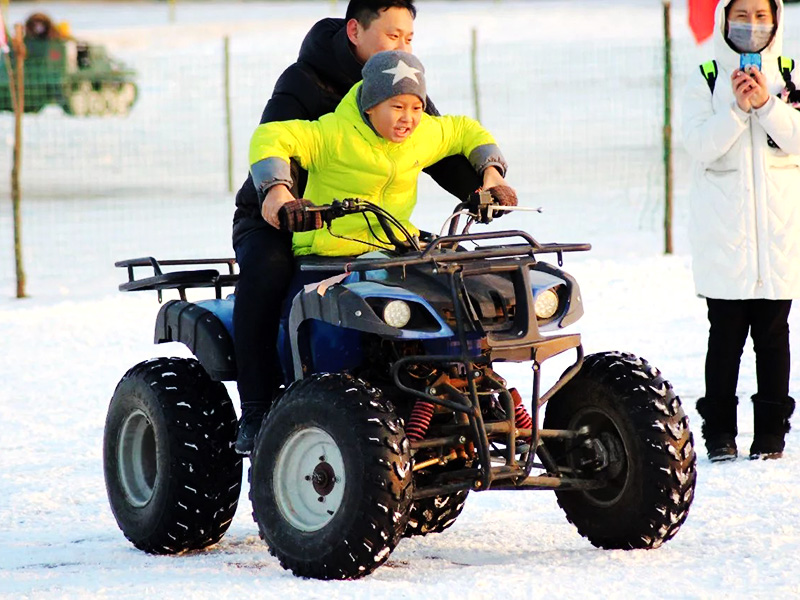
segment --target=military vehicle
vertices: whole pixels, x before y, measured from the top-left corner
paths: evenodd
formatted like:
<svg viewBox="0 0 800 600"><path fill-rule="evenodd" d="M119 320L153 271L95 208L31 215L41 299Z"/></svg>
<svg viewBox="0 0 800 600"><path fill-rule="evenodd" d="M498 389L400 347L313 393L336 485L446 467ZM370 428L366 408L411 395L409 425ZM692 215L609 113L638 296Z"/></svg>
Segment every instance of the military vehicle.
<svg viewBox="0 0 800 600"><path fill-rule="evenodd" d="M109 56L104 47L76 40L66 32L63 24L56 26L43 13L36 13L26 20L24 75L24 111L30 113L40 112L47 105L58 105L68 114L78 116L127 115L136 101L138 92L134 79L135 71ZM0 71L0 111L13 111L7 68ZM12 48L11 65L16 64Z"/></svg>

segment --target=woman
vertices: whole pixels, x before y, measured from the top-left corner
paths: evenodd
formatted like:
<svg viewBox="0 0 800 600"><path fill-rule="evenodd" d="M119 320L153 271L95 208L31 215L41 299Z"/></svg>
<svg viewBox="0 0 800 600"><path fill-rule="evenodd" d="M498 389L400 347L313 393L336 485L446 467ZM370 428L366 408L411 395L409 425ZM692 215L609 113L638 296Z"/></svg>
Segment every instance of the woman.
<svg viewBox="0 0 800 600"><path fill-rule="evenodd" d="M717 7L714 37L716 82L713 86L699 71L689 83L684 97L682 131L686 147L695 162L691 195L690 237L692 245L694 279L698 295L706 298L710 325L705 371L705 396L696 404L703 421L702 434L711 461L728 460L737 457L737 404L736 389L741 353L749 331L755 348L758 391L753 397L754 433L749 458L780 458L795 401L789 396L789 335L788 318L792 298L800 296L800 113L785 101L794 86L786 81L779 67L783 30L783 0L722 0ZM761 68L742 63L741 54L760 53Z"/></svg>

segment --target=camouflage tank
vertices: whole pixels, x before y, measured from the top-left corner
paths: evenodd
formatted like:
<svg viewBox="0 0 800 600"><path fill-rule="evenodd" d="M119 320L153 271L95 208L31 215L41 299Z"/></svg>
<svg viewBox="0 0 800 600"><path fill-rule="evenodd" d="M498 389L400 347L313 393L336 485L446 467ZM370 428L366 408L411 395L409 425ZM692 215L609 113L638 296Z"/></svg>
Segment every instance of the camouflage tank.
<svg viewBox="0 0 800 600"><path fill-rule="evenodd" d="M27 53L24 65L24 112L36 112L51 104L61 106L67 114L78 116L126 115L136 101L138 92L134 79L136 72L109 56L104 47L73 39L65 30L64 25L54 26L46 15L37 12L26 20L25 44ZM0 111L13 111L7 71L3 67L0 71ZM12 51L11 58L14 65L14 56Z"/></svg>

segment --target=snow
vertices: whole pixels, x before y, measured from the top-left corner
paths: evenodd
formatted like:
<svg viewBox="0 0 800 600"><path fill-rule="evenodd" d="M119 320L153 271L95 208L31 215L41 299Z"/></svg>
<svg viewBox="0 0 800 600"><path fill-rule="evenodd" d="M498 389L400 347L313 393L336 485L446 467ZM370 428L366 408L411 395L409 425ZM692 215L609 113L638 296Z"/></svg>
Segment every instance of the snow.
<svg viewBox="0 0 800 600"><path fill-rule="evenodd" d="M53 264L48 270L31 267L30 299L13 300L13 265L5 249L0 278L0 446L0 598L125 598L158 597L405 598L576 597L787 598L800 596L796 556L800 548L800 433L788 434L786 455L781 461L709 463L702 448L695 402L702 392L706 328L704 303L694 296L683 211L678 208L674 256L662 255L657 210L632 201L637 193L566 179L543 182L548 192L537 194L539 181L512 170L509 181L531 192L530 204L544 207L543 214L518 214L496 223L531 231L540 241L589 241L593 251L565 255L565 267L581 284L586 315L567 331L581 332L586 353L623 349L645 357L662 371L682 398L699 448L697 489L690 516L675 538L656 550L630 552L597 550L575 532L549 492L472 492L461 517L445 533L401 541L385 565L363 580L344 582L300 580L282 569L260 540L251 515L246 476L237 513L223 541L206 551L171 557L147 556L123 538L109 509L103 481L102 442L105 413L117 380L134 364L158 354L190 356L181 345L152 346L152 328L158 306L152 293L122 294L114 290L126 275L110 262L146 253L162 257L227 255L232 196L222 203L214 192L166 203L157 195L117 200L127 225L99 242L92 235L112 200L100 199L64 205L41 199L26 206L26 258L32 266L43 255ZM416 35L421 53L466 34L477 21L484 36L504 36L509 42L563 40L649 43L660 34L660 3L653 1L542 0L535 2L421 2ZM344 10L342 2L177 4L178 25L168 25L166 3L10 3L10 23L21 20L34 9L69 17L73 29L126 46L144 38L178 46L225 32L282 31L281 43L294 52L311 21ZM748 342L740 375L739 447L745 454L752 437L751 395L756 392L754 356ZM675 2L673 18L676 42L684 41L683 55L703 54L687 45L685 2ZM519 390L531 389L530 365L505 365L501 371ZM446 201L418 213L416 222L436 231L449 209ZM543 364L545 387L565 368L564 356ZM800 41L800 11L789 5L790 35ZM55 241L43 225L58 210L61 224ZM10 245L8 210L4 205L0 217L2 240ZM800 390L800 360L795 352L791 390ZM187 226L182 212L190 200L197 213ZM798 331L800 317L795 309L789 325ZM447 93L444 87L434 97L445 106ZM420 197L436 188L423 180ZM157 211L163 224L154 225L148 215ZM162 238L179 228L169 246ZM510 127L497 137L514 135ZM436 19L447 16L446 29Z"/></svg>

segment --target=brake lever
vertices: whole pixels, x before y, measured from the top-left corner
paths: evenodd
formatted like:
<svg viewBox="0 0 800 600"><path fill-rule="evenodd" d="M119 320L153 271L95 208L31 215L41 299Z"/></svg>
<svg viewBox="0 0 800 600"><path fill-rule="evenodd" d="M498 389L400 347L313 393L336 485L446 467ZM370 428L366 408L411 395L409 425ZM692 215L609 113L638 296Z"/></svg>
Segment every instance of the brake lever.
<svg viewBox="0 0 800 600"><path fill-rule="evenodd" d="M322 205L308 206L304 207L304 211L309 212L317 212L322 213L322 217L328 227L331 225L332 220L342 217L348 214L353 214L365 211L365 208L360 205L358 199L351 198L347 198L343 200L334 199L329 205Z"/></svg>

